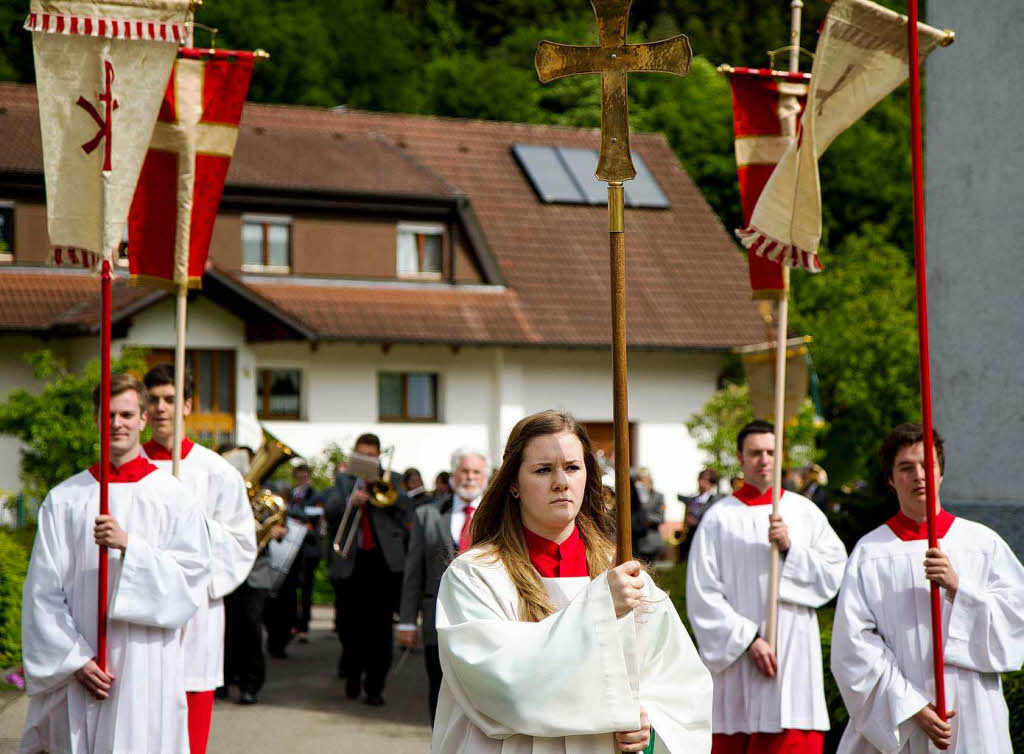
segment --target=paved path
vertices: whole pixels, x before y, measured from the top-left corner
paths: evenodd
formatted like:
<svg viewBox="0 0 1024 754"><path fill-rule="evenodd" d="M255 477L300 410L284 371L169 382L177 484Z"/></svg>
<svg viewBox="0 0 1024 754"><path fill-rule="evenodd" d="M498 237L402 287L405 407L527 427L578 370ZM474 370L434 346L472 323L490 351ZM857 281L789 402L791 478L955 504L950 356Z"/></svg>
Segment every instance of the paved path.
<svg viewBox="0 0 1024 754"><path fill-rule="evenodd" d="M309 644L291 644L287 660L267 660L267 680L257 705L244 707L236 704L237 691L233 689L231 701L218 701L215 707L208 754L241 754L286 752L290 754L340 754L385 751L389 754L425 754L429 749L430 731L426 721L426 678L422 652L410 656L396 675L391 676L384 694L387 704L381 708L371 708L359 701L345 699L343 681L334 677L339 645L331 630L332 612L327 608L315 608ZM25 695L0 695L0 754L14 754L24 720L26 705Z"/></svg>

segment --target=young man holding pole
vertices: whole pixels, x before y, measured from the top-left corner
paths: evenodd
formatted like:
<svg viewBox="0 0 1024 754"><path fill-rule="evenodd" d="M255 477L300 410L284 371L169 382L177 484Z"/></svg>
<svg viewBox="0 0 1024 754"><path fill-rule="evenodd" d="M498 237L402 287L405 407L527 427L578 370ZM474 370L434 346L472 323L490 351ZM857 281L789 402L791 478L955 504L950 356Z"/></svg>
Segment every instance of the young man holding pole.
<svg viewBox="0 0 1024 754"><path fill-rule="evenodd" d="M737 449L745 485L708 509L695 533L688 563L686 603L701 657L714 676L713 754L760 754L764 753L821 754L829 721L825 703L820 638L816 609L836 596L846 561L846 550L824 515L810 500L785 490L781 495L778 516L771 516L775 437L773 425L762 420L746 424L737 437ZM777 543L782 558L778 594L778 646L775 652L766 639L770 550Z"/></svg>
<svg viewBox="0 0 1024 754"><path fill-rule="evenodd" d="M871 754L894 751L904 754L926 754L934 748L960 754L1012 754L1008 725L1008 712L998 673L1018 670L1024 662L1024 568L996 532L942 510L937 494L945 463L942 438L934 431L935 521L940 548L930 548L927 541L924 431L920 424L904 424L893 429L880 450L884 477L898 498L899 510L888 522L863 537L854 548L840 593L832 637L831 666L851 718L838 749L843 754ZM944 721L936 711L929 604L930 583L938 584L943 595L944 680L951 710Z"/></svg>
<svg viewBox="0 0 1024 754"><path fill-rule="evenodd" d="M209 733L215 689L223 685L225 619L223 597L232 592L245 580L253 566L256 555L255 525L243 478L237 470L217 453L184 438L181 443L179 479L201 508L211 540L211 577L206 596L193 617L183 628L183 643L186 657L185 678L189 718L190 754L204 754ZM176 393L173 364L157 364L145 375L152 439L143 445L144 455L159 468L171 471L174 427L174 405ZM191 414L193 391L192 376L186 371L183 382L184 416Z"/></svg>
<svg viewBox="0 0 1024 754"><path fill-rule="evenodd" d="M98 465L73 476L50 491L39 512L38 528L24 588L22 610L23 653L30 704L18 754L45 752L152 752L188 754L188 744L181 628L204 600L209 576L210 541L201 511L178 481L141 456L140 434L146 423L146 392L144 386L128 374L113 374L110 382L109 515L98 516L100 491ZM108 548L110 565L106 668L97 663L97 545ZM97 411L102 403L99 389L93 395Z"/></svg>

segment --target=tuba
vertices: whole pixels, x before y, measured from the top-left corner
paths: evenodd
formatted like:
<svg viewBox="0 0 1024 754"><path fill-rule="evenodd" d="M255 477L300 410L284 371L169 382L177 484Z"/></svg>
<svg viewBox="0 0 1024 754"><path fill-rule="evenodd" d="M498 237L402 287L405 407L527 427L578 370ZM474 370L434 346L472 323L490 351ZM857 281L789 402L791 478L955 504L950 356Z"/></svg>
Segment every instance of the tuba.
<svg viewBox="0 0 1024 754"><path fill-rule="evenodd" d="M265 429L263 443L252 459L249 469L244 476L246 489L256 524L256 535L258 551L262 551L270 540L272 531L275 526L284 525L287 517L287 502L262 485L281 464L295 456L294 452Z"/></svg>

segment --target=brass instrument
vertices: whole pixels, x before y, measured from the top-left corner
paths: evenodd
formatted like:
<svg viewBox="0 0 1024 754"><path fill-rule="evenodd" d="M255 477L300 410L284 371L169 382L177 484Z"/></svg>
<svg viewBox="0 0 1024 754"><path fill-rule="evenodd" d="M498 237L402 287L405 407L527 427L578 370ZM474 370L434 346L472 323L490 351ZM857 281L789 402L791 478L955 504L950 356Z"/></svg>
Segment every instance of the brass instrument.
<svg viewBox="0 0 1024 754"><path fill-rule="evenodd" d="M669 534L668 541L669 546L680 546L685 540L688 528L684 522L678 529L675 529Z"/></svg>
<svg viewBox="0 0 1024 754"><path fill-rule="evenodd" d="M394 505L398 498L398 490L391 481L394 445L380 453L388 456L388 466L382 476L379 472L379 459L354 453L348 456L348 471L363 482L371 505L380 508L385 508ZM341 559L347 559L358 532L363 511L362 506L347 504L332 545L333 550ZM342 536L351 517L352 520L348 536L342 547Z"/></svg>
<svg viewBox="0 0 1024 754"><path fill-rule="evenodd" d="M247 472L244 476L246 489L256 524L256 537L259 552L270 542L271 533L275 526L285 525L287 514L287 502L262 485L280 465L297 454L265 429L263 443L254 456Z"/></svg>

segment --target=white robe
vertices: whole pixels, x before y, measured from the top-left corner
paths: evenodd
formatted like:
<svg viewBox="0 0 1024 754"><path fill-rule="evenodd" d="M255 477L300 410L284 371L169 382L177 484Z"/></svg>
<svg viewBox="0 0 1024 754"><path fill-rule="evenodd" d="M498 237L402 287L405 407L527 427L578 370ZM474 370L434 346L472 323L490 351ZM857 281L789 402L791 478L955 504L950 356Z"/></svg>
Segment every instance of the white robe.
<svg viewBox="0 0 1024 754"><path fill-rule="evenodd" d="M203 511L211 542L211 576L206 600L201 604L193 617L184 627L185 687L187 691L208 691L223 685L224 645L225 623L223 597L232 592L246 579L252 568L256 557L255 524L244 481L238 471L218 454L196 443L181 461L180 479ZM151 460L158 467L170 472L172 460Z"/></svg>
<svg viewBox="0 0 1024 754"><path fill-rule="evenodd" d="M770 548L768 540L770 505L749 506L732 495L719 501L708 509L694 535L688 561L686 601L688 614L703 661L712 672L714 681L713 731L718 734L778 732L784 729L829 730L829 720L824 694L823 665L816 609L836 596L846 561L846 549L819 509L805 497L786 491L779 502L779 511L788 528L791 546L781 561L778 616L778 671L774 679L762 675L746 651L757 635L765 636Z"/></svg>
<svg viewBox="0 0 1024 754"><path fill-rule="evenodd" d="M612 754L617 751L613 733L639 729L641 705L647 712L661 753L708 754L711 742L710 713L711 682L669 598L645 576L648 607L617 620L605 574L595 578L543 578L557 612L540 622L519 622L517 593L502 564L489 561L475 548L453 561L442 579L437 602L439 653L444 674L433 731L433 754Z"/></svg>
<svg viewBox="0 0 1024 754"><path fill-rule="evenodd" d="M854 549L841 591L832 634L832 669L851 717L838 750L843 754L934 754L938 752L911 717L934 698L929 582L924 577L925 540L902 541L884 524L862 538ZM946 754L1011 754L1007 706L1002 693L999 673L1018 670L1024 662L1024 568L997 533L980 524L957 517L940 544L958 575L960 587L951 602L942 590L946 706L958 713L952 720L954 739Z"/></svg>
<svg viewBox="0 0 1024 754"><path fill-rule="evenodd" d="M37 531L23 593L22 636L29 705L20 753L188 754L181 628L205 599L210 555L208 534L201 512L176 479L163 471L154 470L138 482L109 485L110 512L129 536L126 551L109 550L108 671L115 677L109 698L96 701L72 675L96 655L98 549L93 540L94 519L99 514L99 484L87 470L75 475L52 490L40 508Z"/></svg>

